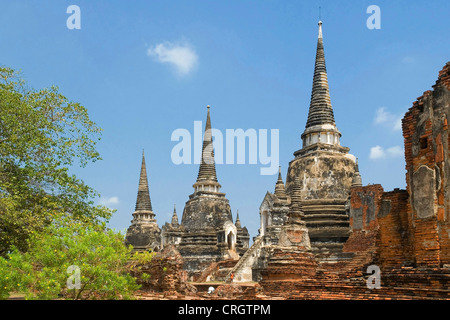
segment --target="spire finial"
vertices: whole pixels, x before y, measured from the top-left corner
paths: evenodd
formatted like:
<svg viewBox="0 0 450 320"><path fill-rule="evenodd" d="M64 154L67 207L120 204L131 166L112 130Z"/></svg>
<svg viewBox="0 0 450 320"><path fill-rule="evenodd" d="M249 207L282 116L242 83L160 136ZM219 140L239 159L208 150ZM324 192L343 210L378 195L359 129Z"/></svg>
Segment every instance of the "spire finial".
<svg viewBox="0 0 450 320"><path fill-rule="evenodd" d="M286 192L285 190L285 186L282 179L281 170L281 166L279 166L279 170L278 177L277 181L275 185L275 189L274 193L278 198L278 199L282 200L287 198Z"/></svg>
<svg viewBox="0 0 450 320"><path fill-rule="evenodd" d="M303 222L302 219L304 215L303 208L301 200L301 191L300 180L298 176L294 178L294 181L292 187L291 202L288 215L288 223L293 224L304 224L304 220Z"/></svg>
<svg viewBox="0 0 450 320"><path fill-rule="evenodd" d="M174 203L174 209L172 217L171 224L174 226L178 226L179 224L177 215L176 210L176 206Z"/></svg>
<svg viewBox="0 0 450 320"><path fill-rule="evenodd" d="M145 159L144 152L142 155L141 169L139 181L138 192L135 209L135 211L152 211L152 207L150 198L148 182L147 175Z"/></svg>
<svg viewBox="0 0 450 320"><path fill-rule="evenodd" d="M323 38L322 31L322 22L320 19L318 23L319 27L318 39L322 39Z"/></svg>
<svg viewBox="0 0 450 320"><path fill-rule="evenodd" d="M352 187L357 186L362 186L362 179L359 171L358 158L356 158L355 169L355 173L352 179Z"/></svg>
<svg viewBox="0 0 450 320"><path fill-rule="evenodd" d="M236 222L235 220L235 225L237 228L241 228L241 223L239 217L239 212L237 209Z"/></svg>
<svg viewBox="0 0 450 320"><path fill-rule="evenodd" d="M321 23L321 6L319 6L319 23Z"/></svg>
<svg viewBox="0 0 450 320"><path fill-rule="evenodd" d="M316 57L314 71L313 82L310 105L306 127L306 129L319 125L329 124L335 126L334 116L330 98L326 67L324 49L322 34L322 22L319 20L319 34L317 42Z"/></svg>
<svg viewBox="0 0 450 320"><path fill-rule="evenodd" d="M207 180L213 182L218 182L216 174L214 154L213 146L212 131L210 115L210 105L207 106L208 109L203 142L201 160L197 181L198 182Z"/></svg>

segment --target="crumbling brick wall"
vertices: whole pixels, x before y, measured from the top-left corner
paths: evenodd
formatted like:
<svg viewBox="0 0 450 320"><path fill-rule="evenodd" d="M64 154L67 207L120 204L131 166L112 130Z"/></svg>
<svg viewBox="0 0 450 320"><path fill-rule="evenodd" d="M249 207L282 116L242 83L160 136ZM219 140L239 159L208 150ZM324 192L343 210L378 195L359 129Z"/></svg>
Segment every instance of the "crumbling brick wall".
<svg viewBox="0 0 450 320"><path fill-rule="evenodd" d="M402 124L405 148L407 190L409 194L410 216L410 226L414 243L414 258L417 265L436 266L450 263L450 223L450 165L449 154L450 138L448 132L448 120L450 116L450 62L440 71L438 79L432 90L427 91L415 101L402 120Z"/></svg>
<svg viewBox="0 0 450 320"><path fill-rule="evenodd" d="M413 248L413 244L409 227L410 224L408 219L409 207L409 196L406 190L395 189L394 191L388 192L384 192L380 202L380 210L377 216L379 227L379 231L376 243L377 249L377 264L382 268L403 266L413 264L412 254Z"/></svg>
<svg viewBox="0 0 450 320"><path fill-rule="evenodd" d="M183 259L180 254L173 245L167 245L162 251L157 253L153 257L150 262L142 264L136 263L132 267L129 273L137 279L137 283L141 285L141 290L146 291L165 292L190 293L196 291L194 287L187 283L187 272L183 270ZM144 273L147 277L142 277Z"/></svg>
<svg viewBox="0 0 450 320"><path fill-rule="evenodd" d="M351 232L350 236L344 245L343 250L345 252L364 252L370 250L375 246L375 242L378 232L379 227L377 217L379 210L381 198L383 194L383 189L381 185L377 184L373 185L356 187L351 188L350 212L349 216Z"/></svg>
<svg viewBox="0 0 450 320"><path fill-rule="evenodd" d="M350 220L352 231L358 231L362 230L367 231L376 229L377 225L377 214L379 211L380 201L384 191L382 186L379 184L375 184L362 187L353 187L351 190L351 199Z"/></svg>
<svg viewBox="0 0 450 320"><path fill-rule="evenodd" d="M374 250L377 262L380 267L390 267L411 264L412 241L410 235L408 217L408 193L404 190L396 189L390 192L384 192L383 187L378 184L358 187L352 187L351 192L350 215L351 234L344 246L344 252L361 252Z"/></svg>
<svg viewBox="0 0 450 320"><path fill-rule="evenodd" d="M351 188L350 222L352 233L344 247L344 251L357 252L369 247L370 241L376 233L377 260L381 266L388 267L407 265L437 267L450 263L450 162L449 158L450 136L448 132L448 120L450 116L450 61L440 72L433 90L427 91L415 101L402 120L405 151L407 189L384 192L380 184Z"/></svg>

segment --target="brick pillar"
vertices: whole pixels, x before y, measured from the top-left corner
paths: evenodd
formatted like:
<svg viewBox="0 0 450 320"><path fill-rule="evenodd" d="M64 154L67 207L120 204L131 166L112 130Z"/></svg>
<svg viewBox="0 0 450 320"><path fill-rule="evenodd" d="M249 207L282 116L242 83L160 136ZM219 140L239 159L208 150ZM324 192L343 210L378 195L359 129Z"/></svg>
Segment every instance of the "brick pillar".
<svg viewBox="0 0 450 320"><path fill-rule="evenodd" d="M443 70L439 73L439 78L431 91L427 91L415 101L402 120L403 133L405 146L406 174L407 189L409 196L409 203L411 207L410 216L410 227L413 232L413 247L415 262L419 265L437 266L450 263L450 243L449 236L450 227L449 222L450 184L449 138L447 120L450 116L450 78L449 74L450 68L450 63L447 63Z"/></svg>

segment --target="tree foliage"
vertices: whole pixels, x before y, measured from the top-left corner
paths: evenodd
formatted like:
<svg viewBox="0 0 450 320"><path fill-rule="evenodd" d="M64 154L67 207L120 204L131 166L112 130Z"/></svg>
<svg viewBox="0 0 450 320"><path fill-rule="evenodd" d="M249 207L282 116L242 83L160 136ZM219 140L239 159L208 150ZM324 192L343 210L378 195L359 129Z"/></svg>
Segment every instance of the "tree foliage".
<svg viewBox="0 0 450 320"><path fill-rule="evenodd" d="M106 208L94 205L93 199L98 196L97 192L69 172L69 167L78 164L82 166L101 159L95 147L102 131L88 116L87 109L78 103L72 102L60 93L57 87L36 90L30 89L14 70L7 68L0 68L0 256L5 256L13 246L20 251L26 251L29 237L35 232L39 232L50 224L56 214L66 214L76 221L95 224L111 216L112 211Z"/></svg>
<svg viewBox="0 0 450 320"><path fill-rule="evenodd" d="M147 256L131 255L132 248L123 244L124 236L107 229L101 225L92 225L74 221L70 218L64 217L58 217L46 228L45 232L35 233L28 240L30 249L24 254L15 249L8 254L6 258L0 257L0 298L7 298L11 292L20 292L26 294L26 299L128 299L133 298L133 294L139 287L134 279L128 272L130 258L140 261ZM79 274L73 272L73 268L78 268ZM77 280L75 276L78 276L78 287L76 286Z"/></svg>

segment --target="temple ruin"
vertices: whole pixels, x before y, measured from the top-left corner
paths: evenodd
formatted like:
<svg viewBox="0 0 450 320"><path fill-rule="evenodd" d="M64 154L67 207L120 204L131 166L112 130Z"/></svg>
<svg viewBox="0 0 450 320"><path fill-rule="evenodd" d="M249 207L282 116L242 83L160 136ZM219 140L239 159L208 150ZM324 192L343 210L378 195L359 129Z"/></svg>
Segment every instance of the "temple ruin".
<svg viewBox="0 0 450 320"><path fill-rule="evenodd" d="M144 161L139 185L138 198L133 220L126 237L126 243L140 249L147 244L147 249L162 248L172 244L179 252L184 260L184 268L188 273L188 277L192 280L198 278L207 267L216 262L231 260L231 265L235 264L248 248L250 236L246 228L241 226L238 213L235 222L233 222L231 210L226 194L221 192L221 186L217 178L214 155L211 127L210 107L208 105L201 160L197 180L193 185L194 191L190 196L184 207L181 223L179 223L175 207L171 223L166 223L160 231L154 227L156 223L151 207ZM143 234L147 234L148 238L144 238Z"/></svg>
<svg viewBox="0 0 450 320"><path fill-rule="evenodd" d="M180 224L175 208L171 222L164 225L161 232L157 227L151 206L143 156L136 208L126 241L139 249L160 249L170 245L170 250L178 250L184 261L183 267L189 274L189 280L229 282L232 273L236 284L257 283L259 291L253 287L234 298L262 299L271 297L289 299L450 299L450 136L448 130L448 121L450 114L450 62L446 63L433 86L414 102L402 119L406 168L406 190L396 189L386 192L380 184L364 185L356 157L349 153L350 149L340 145L341 134L335 123L328 85L323 42L322 21L319 26L312 90L307 121L301 138L302 148L294 152L294 159L289 163L285 185L280 168L273 192L266 192L259 209L260 228L250 248L248 230L241 226L238 213L233 224L230 205L217 179L212 144L210 111L208 107L200 168L193 192L186 203ZM381 282L376 286L368 285L373 269Z"/></svg>

